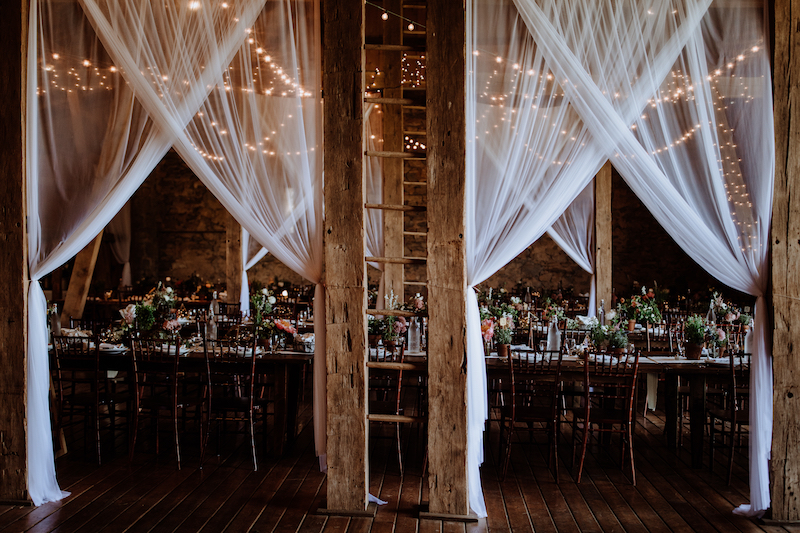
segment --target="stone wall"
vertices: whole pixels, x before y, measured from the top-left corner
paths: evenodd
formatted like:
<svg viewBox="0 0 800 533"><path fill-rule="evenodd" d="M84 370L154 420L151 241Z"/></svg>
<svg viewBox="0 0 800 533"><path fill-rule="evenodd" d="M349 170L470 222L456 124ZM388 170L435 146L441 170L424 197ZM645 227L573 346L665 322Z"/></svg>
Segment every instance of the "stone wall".
<svg viewBox="0 0 800 533"><path fill-rule="evenodd" d="M174 152L170 151L133 198L132 220L133 228L131 257L134 278L149 286L168 276L180 281L194 274L217 285L225 282L225 224L224 209ZM654 282L683 294L689 289L700 292L713 285L728 293L734 293L716 282L688 257L664 231L615 171L613 179L612 209L613 213L613 283L618 296L628 296L636 283L651 286ZM584 294L589 289L590 275L580 269L546 234L483 284L511 289L517 285L547 291L560 287ZM304 279L269 255L250 271L250 279L266 283L281 281L304 285ZM120 270L107 248L100 253L94 287L115 286ZM416 256L425 255L425 240L420 238L406 238L406 255ZM406 188L406 202L413 205L425 205L425 187ZM425 180L425 162L406 162L409 169L405 180ZM425 231L424 214L409 213L406 217L406 230ZM409 269L407 279L425 279L424 266L419 272ZM377 285L379 278L378 271L369 268L370 283Z"/></svg>

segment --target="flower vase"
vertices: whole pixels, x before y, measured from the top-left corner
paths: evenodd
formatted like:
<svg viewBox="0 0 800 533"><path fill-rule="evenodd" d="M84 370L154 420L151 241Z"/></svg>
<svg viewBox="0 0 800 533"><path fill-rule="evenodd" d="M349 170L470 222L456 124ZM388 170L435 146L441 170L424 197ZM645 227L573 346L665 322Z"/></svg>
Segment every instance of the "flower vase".
<svg viewBox="0 0 800 533"><path fill-rule="evenodd" d="M498 357L502 358L506 358L509 357L510 353L510 345L508 344L497 344L496 349L497 347L497 353Z"/></svg>
<svg viewBox="0 0 800 533"><path fill-rule="evenodd" d="M633 332L635 329L635 323L636 323L635 319L629 319L628 322L628 330L629 332Z"/></svg>
<svg viewBox="0 0 800 533"><path fill-rule="evenodd" d="M702 348L703 348L702 344L688 343L688 341L685 345L685 351L687 359L699 360L702 352Z"/></svg>
<svg viewBox="0 0 800 533"><path fill-rule="evenodd" d="M726 346L720 346L718 350L717 358L725 358L726 356Z"/></svg>

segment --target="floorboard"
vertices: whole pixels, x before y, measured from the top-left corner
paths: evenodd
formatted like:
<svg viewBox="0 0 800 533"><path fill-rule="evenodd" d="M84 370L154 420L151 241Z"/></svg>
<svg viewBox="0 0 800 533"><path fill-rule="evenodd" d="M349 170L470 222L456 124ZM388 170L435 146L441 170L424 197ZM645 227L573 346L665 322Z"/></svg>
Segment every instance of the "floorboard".
<svg viewBox="0 0 800 533"><path fill-rule="evenodd" d="M94 457L83 449L82 430L67 435L70 452L57 460L57 471L61 486L72 494L63 500L38 507L0 506L0 532L179 532L366 533L534 533L595 531L654 532L787 533L800 528L768 526L730 512L748 499L746 451L736 451L732 484L726 482L727 454L716 452L712 471L707 450L704 469L691 469L687 434L679 451L666 450L663 439L664 413L657 411L638 416L634 441L637 485L631 485L629 469L620 469L618 443L592 444L587 455L581 484L575 483L570 426L563 424L558 451L558 480L549 464L546 438L536 435L531 443L526 435L512 440L510 465L505 480L498 465L505 450L498 445L498 428L495 423L486 434L486 460L481 472L488 517L472 523L418 519L418 512L427 505L428 488L423 466L425 458L425 427L418 424L403 428L402 440L404 472L400 473L394 439L375 439L370 442L371 473L369 491L389 503L379 508L375 518L316 515L316 509L326 506L326 479L314 457L310 406L306 401L300 414L302 431L283 457L266 454L259 446L259 470L253 471L249 442L244 436L226 436L219 451L214 443L200 469L198 444L187 443L182 470L177 470L172 449L165 445L160 456L152 452L154 439L146 435L129 462L122 429L104 444L104 464L98 467Z"/></svg>

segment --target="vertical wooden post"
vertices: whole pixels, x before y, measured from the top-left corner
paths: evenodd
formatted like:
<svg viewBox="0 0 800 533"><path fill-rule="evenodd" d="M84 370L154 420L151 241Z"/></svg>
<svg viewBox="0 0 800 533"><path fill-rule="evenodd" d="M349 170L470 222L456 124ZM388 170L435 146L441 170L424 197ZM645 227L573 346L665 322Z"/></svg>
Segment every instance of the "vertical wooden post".
<svg viewBox="0 0 800 533"><path fill-rule="evenodd" d="M82 318L84 309L103 235L103 229L83 250L76 255L61 317L61 324L69 325L69 317Z"/></svg>
<svg viewBox="0 0 800 533"><path fill-rule="evenodd" d="M468 515L466 377L466 325L465 300L466 282L465 217L466 131L465 107L466 15L464 1L429 0L427 10L427 71L436 75L428 76L427 85L428 181L428 247L429 335L429 414L428 437L430 512L437 514Z"/></svg>
<svg viewBox="0 0 800 533"><path fill-rule="evenodd" d="M324 162L325 184L324 262L326 291L327 363L327 455L328 466L327 503L329 510L363 511L366 507L368 490L366 356L366 275L364 221L364 205L365 201L363 125L364 73L363 45L364 37L364 0L325 0L323 10L324 41L323 82L325 94L324 117Z"/></svg>
<svg viewBox="0 0 800 533"><path fill-rule="evenodd" d="M403 176L404 161L399 158L382 158L383 174L383 203L396 205L404 203ZM403 211L383 210L384 230L384 257L404 257L404 215ZM403 114L402 107L398 105L382 105L384 151L403 152ZM385 87L383 96L389 98L402 98L402 74L401 67L402 51L382 51ZM389 295L391 290L403 301L405 300L404 289L404 268L402 264L384 263L383 268L385 293ZM386 21L382 23L384 44L402 45L402 31L405 23L400 17L392 16ZM402 0L385 0L383 7L393 13L402 13ZM378 302L378 307L385 307L384 302Z"/></svg>
<svg viewBox="0 0 800 533"><path fill-rule="evenodd" d="M0 58L0 102L0 146L0 196L2 203L0 210L0 307L2 314L0 321L0 435L0 501L27 501L26 409L27 347L27 291L28 287L25 185L25 98L28 13L29 0L13 0L4 4L3 15L0 19L0 48L6 52Z"/></svg>
<svg viewBox="0 0 800 533"><path fill-rule="evenodd" d="M800 38L796 30L800 22L800 4L792 0L775 0L773 80L776 151L776 165L771 240L773 327L773 433L771 463L772 518L779 521L800 520L800 427L800 325L796 321L800 313L800 270L796 267L800 262L800 125L800 107L796 104L800 98Z"/></svg>
<svg viewBox="0 0 800 533"><path fill-rule="evenodd" d="M241 290L242 253L241 226L235 218L230 214L226 212L226 281L227 303L239 303Z"/></svg>
<svg viewBox="0 0 800 533"><path fill-rule="evenodd" d="M601 300L605 302L606 310L610 309L612 294L612 224L611 201L612 177L612 165L608 160L595 177L595 277L597 305L600 305Z"/></svg>

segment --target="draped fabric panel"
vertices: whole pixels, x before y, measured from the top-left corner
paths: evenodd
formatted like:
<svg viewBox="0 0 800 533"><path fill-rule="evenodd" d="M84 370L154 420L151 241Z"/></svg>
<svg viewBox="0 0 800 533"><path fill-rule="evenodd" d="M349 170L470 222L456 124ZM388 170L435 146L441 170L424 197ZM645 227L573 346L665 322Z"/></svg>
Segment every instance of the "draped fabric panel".
<svg viewBox="0 0 800 533"><path fill-rule="evenodd" d="M313 283L319 284L322 271L322 201L320 59L319 5L285 0L274 2L253 1L210 4L195 2L176 4L143 3L134 1L81 0L111 56L123 67L141 102L162 128L176 136L175 149L199 178L245 229L280 261ZM315 372L314 419L317 452L324 455L324 373ZM315 299L316 359L324 357L324 308L319 308L323 298Z"/></svg>
<svg viewBox="0 0 800 533"><path fill-rule="evenodd" d="M38 505L65 497L56 480L49 406L49 358L47 349L46 300L38 280L77 254L110 222L169 149L173 141L172 136L155 125L137 102L133 91L124 81L100 43L78 5L70 2L44 1L30 4L27 98L27 200L30 286L28 316L28 400L27 407L28 441L28 490L33 503Z"/></svg>
<svg viewBox="0 0 800 533"><path fill-rule="evenodd" d="M483 459L482 436L487 413L486 377L477 300L472 288L499 270L547 231L591 181L604 162L603 150L591 142L591 136L555 81L549 67L511 1L469 2L467 16L467 150L466 207L467 291L468 469L469 500L472 511L481 517L486 515L480 482L479 467Z"/></svg>
<svg viewBox="0 0 800 533"><path fill-rule="evenodd" d="M595 206L594 181L584 189L555 223L547 230L548 234L564 252L584 270L592 275L587 310L589 316L595 316L597 311L595 276Z"/></svg>
<svg viewBox="0 0 800 533"><path fill-rule="evenodd" d="M107 227L108 232L114 237L111 243L111 249L116 261L123 265L122 275L120 281L120 286L124 286L128 287L132 285L132 277L130 261L131 235L131 221L130 202L127 202L120 211L111 221Z"/></svg>
<svg viewBox="0 0 800 533"><path fill-rule="evenodd" d="M259 243L252 239L246 229L241 227L242 263L241 285L240 298L240 310L247 316L250 311L250 303L249 282L247 272L261 260L268 253L267 249L262 247Z"/></svg>
<svg viewBox="0 0 800 533"><path fill-rule="evenodd" d="M772 414L771 365L764 300L768 270L767 243L772 202L772 178L774 171L774 142L769 60L764 30L766 13L764 5L711 6L710 1L634 2L599 3L514 0L527 26L591 135L640 199L677 243L708 272L735 289L757 296L751 380L751 502L736 511L756 515L769 507L768 466Z"/></svg>

